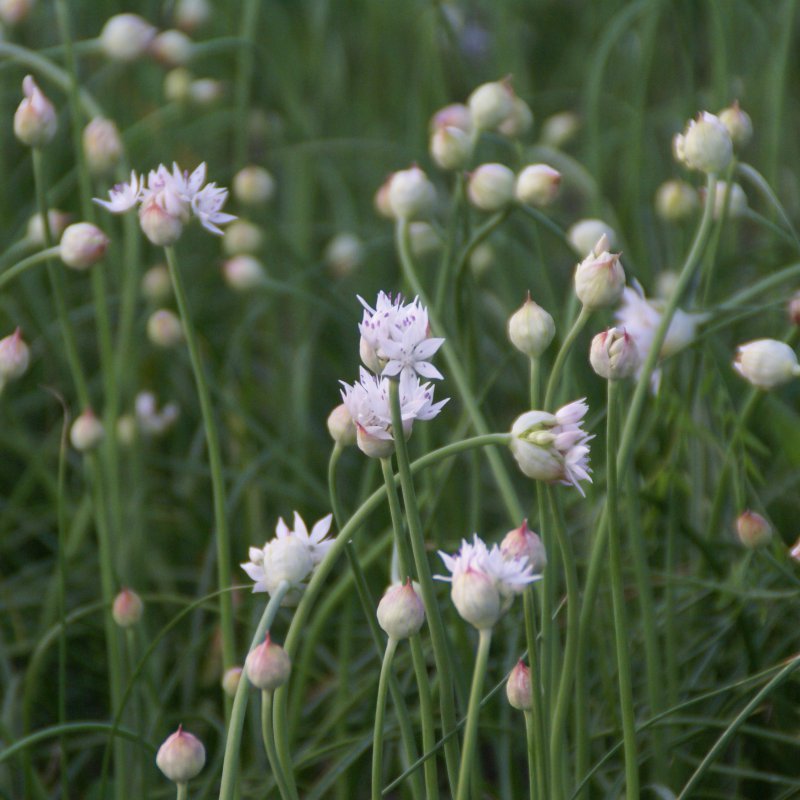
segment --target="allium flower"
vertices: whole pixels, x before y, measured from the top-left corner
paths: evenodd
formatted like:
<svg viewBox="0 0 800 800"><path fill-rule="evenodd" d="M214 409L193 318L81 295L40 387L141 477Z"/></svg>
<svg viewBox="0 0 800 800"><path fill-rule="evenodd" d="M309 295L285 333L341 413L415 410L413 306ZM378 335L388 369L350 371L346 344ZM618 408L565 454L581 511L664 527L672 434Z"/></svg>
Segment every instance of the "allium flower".
<svg viewBox="0 0 800 800"><path fill-rule="evenodd" d="M228 196L227 189L216 187L216 183L211 183L195 193L191 200L191 208L204 227L211 232L218 235L223 235L223 231L217 226L235 220L236 216L220 211Z"/></svg>
<svg viewBox="0 0 800 800"><path fill-rule="evenodd" d="M389 379L376 376L361 368L359 382L351 386L343 382L341 394L343 401L356 427L357 443L360 449L371 457L386 457L393 452L394 444L391 409ZM421 384L419 380L413 373L402 372L399 381L399 395L404 436L410 436L414 420L426 421L434 418L449 399L433 403L433 388L430 383Z"/></svg>
<svg viewBox="0 0 800 800"><path fill-rule="evenodd" d="M621 297L625 283L625 274L619 260L621 254L613 254L608 251L610 244L607 235L603 234L599 239L590 253L577 265L574 278L576 295L587 309L595 309L614 305Z"/></svg>
<svg viewBox="0 0 800 800"><path fill-rule="evenodd" d="M365 310L359 329L362 338L360 347L363 362L373 371L388 376L395 376L399 374L416 374L429 379L443 379L441 373L428 361L446 341L442 338L430 337L430 332L427 309L419 303L418 298L407 304L403 304L403 298L398 294L393 300L390 294L379 292L374 310L360 297L358 298Z"/></svg>
<svg viewBox="0 0 800 800"><path fill-rule="evenodd" d="M461 617L478 629L491 628L509 607L515 595L520 593L531 583L541 578L541 575L535 575L526 557L507 558L496 543L490 548L474 533L472 544L463 539L461 547L455 557L441 551L438 552L451 576L435 575L435 579L452 583L451 595L454 603Z"/></svg>
<svg viewBox="0 0 800 800"><path fill-rule="evenodd" d="M529 411L517 418L512 427L510 448L523 473L534 479L574 486L585 496L579 481L586 480L591 481L588 458L590 449L587 443L594 437L582 430L581 423L588 409L585 399L581 399L561 408L554 414L537 410Z"/></svg>
<svg viewBox="0 0 800 800"><path fill-rule="evenodd" d="M733 143L728 129L718 117L707 112L701 112L695 120L689 121L683 134L677 134L672 142L675 158L689 168L707 173L721 174L727 167L731 160L733 152Z"/></svg>
<svg viewBox="0 0 800 800"><path fill-rule="evenodd" d="M249 551L250 561L240 565L254 582L253 592L266 592L272 595L284 580L290 585L291 591L284 600L284 604L291 604L297 601L304 586L304 582L317 564L321 562L333 542L324 539L330 528L332 516L328 515L317 522L309 533L300 515L295 511L294 518L294 530L289 529L283 519L279 519L276 528L276 536L261 548L251 547Z"/></svg>
<svg viewBox="0 0 800 800"><path fill-rule="evenodd" d="M143 178L137 175L135 171L132 171L129 183L122 183L114 185L109 191L109 200L105 201L94 197L94 201L108 210L113 213L122 213L132 208L141 200L143 188Z"/></svg>
<svg viewBox="0 0 800 800"><path fill-rule="evenodd" d="M760 339L738 346L733 366L740 375L758 388L769 390L788 382L793 378L800 376L800 368L796 354L790 346L783 342L771 339Z"/></svg>
<svg viewBox="0 0 800 800"><path fill-rule="evenodd" d="M169 403L159 410L157 404L157 399L154 393L149 391L144 391L137 394L135 401L135 415L138 426L145 435L159 436L166 432L177 420L180 412L178 406L174 403Z"/></svg>

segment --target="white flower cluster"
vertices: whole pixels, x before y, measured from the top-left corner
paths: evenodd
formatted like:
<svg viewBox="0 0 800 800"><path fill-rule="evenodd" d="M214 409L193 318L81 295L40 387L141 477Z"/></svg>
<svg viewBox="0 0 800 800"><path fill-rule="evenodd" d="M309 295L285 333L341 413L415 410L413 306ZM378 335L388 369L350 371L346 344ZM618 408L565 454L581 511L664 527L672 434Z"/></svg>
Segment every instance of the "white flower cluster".
<svg viewBox="0 0 800 800"><path fill-rule="evenodd" d="M523 473L534 479L573 485L584 496L584 492L579 482L583 480L591 481L589 463L589 441L594 437L582 429L582 420L589 409L584 398L561 408L554 414L537 410L527 412L518 417L512 426L510 448Z"/></svg>
<svg viewBox="0 0 800 800"><path fill-rule="evenodd" d="M183 171L174 162L171 173L162 163L156 170L151 170L146 178L132 170L130 182L115 185L109 192L109 201L94 198L96 202L113 213L122 213L138 205L141 226L147 237L157 246L170 246L180 237L184 225L194 216L199 219L204 228L215 234L222 235L223 231L217 226L233 221L236 217L221 211L228 195L228 189L217 187L215 182L205 184L206 166L204 161L193 172Z"/></svg>
<svg viewBox="0 0 800 800"><path fill-rule="evenodd" d="M496 544L490 548L474 533L472 543L462 540L461 548L454 557L440 551L438 552L451 576L436 575L435 579L452 583L452 599L459 613L465 620L479 629L492 627L509 607L515 595L520 593L531 583L541 578L541 574L535 574L527 556L510 557Z"/></svg>
<svg viewBox="0 0 800 800"><path fill-rule="evenodd" d="M284 600L284 605L295 604L304 586L304 582L315 566L321 562L332 545L334 540L325 540L330 528L332 515L327 515L314 524L310 533L300 515L294 511L294 529L290 529L281 517L276 525L276 536L261 548L251 547L249 551L250 561L240 565L254 582L253 592L266 592L272 595L283 581L289 583L290 591Z"/></svg>
<svg viewBox="0 0 800 800"><path fill-rule="evenodd" d="M359 297L365 310L359 329L361 334L360 356L368 369L360 368L360 381L352 385L342 382L341 397L356 428L356 440L359 447L368 457L387 458L394 450L390 393L390 380L397 380L404 436L409 437L415 420L429 420L435 417L448 400L433 402L433 385L420 382L419 376L439 380L443 376L429 360L441 346L445 339L430 336L427 310L416 299L404 305L401 295L394 297L380 291L374 309Z"/></svg>

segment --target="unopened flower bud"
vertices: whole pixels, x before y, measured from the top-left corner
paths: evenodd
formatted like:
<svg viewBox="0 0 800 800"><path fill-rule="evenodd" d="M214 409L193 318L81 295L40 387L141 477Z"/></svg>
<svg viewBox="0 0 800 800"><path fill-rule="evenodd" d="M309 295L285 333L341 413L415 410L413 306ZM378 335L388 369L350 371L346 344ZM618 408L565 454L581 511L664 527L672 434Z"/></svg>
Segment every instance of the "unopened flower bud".
<svg viewBox="0 0 800 800"><path fill-rule="evenodd" d="M543 572L547 562L546 552L540 537L528 527L527 520L523 520L522 525L508 532L501 542L500 549L505 558L510 559L526 557L533 572L539 574Z"/></svg>
<svg viewBox="0 0 800 800"><path fill-rule="evenodd" d="M451 596L453 602L458 612L463 619L479 630L493 627L502 614L502 599L494 583L485 573L472 569L468 569L453 578Z"/></svg>
<svg viewBox="0 0 800 800"><path fill-rule="evenodd" d="M324 255L325 261L332 273L339 278L344 278L351 274L363 261L364 253L364 247L359 237L354 234L342 231L332 238L326 247Z"/></svg>
<svg viewBox="0 0 800 800"><path fill-rule="evenodd" d="M276 184L274 177L265 168L255 165L250 165L239 170L234 177L232 187L235 198L244 205L260 205L269 202L275 194Z"/></svg>
<svg viewBox="0 0 800 800"><path fill-rule="evenodd" d="M141 286L142 292L146 299L155 304L161 303L170 297L172 292L171 281L167 267L162 264L157 264L146 271L142 277Z"/></svg>
<svg viewBox="0 0 800 800"><path fill-rule="evenodd" d="M737 100L729 107L719 112L718 117L720 121L727 129L734 145L738 148L744 147L751 139L753 134L753 128L751 119L749 115L741 109Z"/></svg>
<svg viewBox="0 0 800 800"><path fill-rule="evenodd" d="M617 247L617 239L615 231L602 220L589 218L581 220L573 224L567 231L567 238L577 253L582 256L590 252L601 237L605 235L608 240L608 247Z"/></svg>
<svg viewBox="0 0 800 800"><path fill-rule="evenodd" d="M508 80L484 83L474 90L468 99L468 104L473 124L479 131L489 131L497 129L509 116L513 111L515 95Z"/></svg>
<svg viewBox="0 0 800 800"><path fill-rule="evenodd" d="M562 175L556 170L545 164L534 164L524 168L516 178L515 194L518 201L527 205L541 207L549 205L557 196Z"/></svg>
<svg viewBox="0 0 800 800"><path fill-rule="evenodd" d="M373 199L373 204L375 209L379 215L387 219L394 219L394 213L390 204L389 195L389 190L393 175L389 175L377 189Z"/></svg>
<svg viewBox="0 0 800 800"><path fill-rule="evenodd" d="M55 110L52 104L42 92L30 74L23 79L22 87L25 96L16 110L14 117L14 133L22 143L31 147L42 147L51 141L57 131L57 119Z"/></svg>
<svg viewBox="0 0 800 800"><path fill-rule="evenodd" d="M764 546L770 542L772 535L772 529L769 523L764 517L757 513L750 510L746 510L737 517L736 524L737 533L740 541L747 549L755 549Z"/></svg>
<svg viewBox="0 0 800 800"><path fill-rule="evenodd" d="M221 686L225 695L231 698L235 696L242 676L243 668L239 666L235 666L227 669L224 673L221 682Z"/></svg>
<svg viewBox="0 0 800 800"><path fill-rule="evenodd" d="M150 242L159 247L167 247L175 244L181 236L183 229L183 223L179 217L168 212L158 201L156 197L151 197L142 204L139 211L140 226Z"/></svg>
<svg viewBox="0 0 800 800"><path fill-rule="evenodd" d="M744 216L748 209L747 197L741 186L737 183L728 183L724 181L715 181L713 220L721 220L726 204L726 196L727 194L727 216L734 219ZM706 196L705 187L699 193L705 205Z"/></svg>
<svg viewBox="0 0 800 800"><path fill-rule="evenodd" d="M96 117L89 122L83 131L82 138L83 149L88 168L93 174L102 175L111 173L120 160L123 148L121 137L118 128L113 120L100 117Z"/></svg>
<svg viewBox="0 0 800 800"><path fill-rule="evenodd" d="M540 137L543 144L558 149L562 147L572 139L580 128L580 119L574 112L568 111L563 111L546 118L542 124Z"/></svg>
<svg viewBox="0 0 800 800"><path fill-rule="evenodd" d="M369 457L374 458L386 458L392 455L394 451L394 440L381 438L370 433L360 424L356 423L356 443L360 451Z"/></svg>
<svg viewBox="0 0 800 800"><path fill-rule="evenodd" d="M0 0L0 20L7 25L12 26L24 20L29 14L36 0Z"/></svg>
<svg viewBox="0 0 800 800"><path fill-rule="evenodd" d="M655 199L656 213L666 221L679 221L692 215L698 207L698 196L696 190L686 182L678 180L669 180L662 184L657 191Z"/></svg>
<svg viewBox="0 0 800 800"><path fill-rule="evenodd" d="M785 343L771 339L760 339L738 346L733 366L739 374L755 386L767 390L781 385L800 375L800 368L797 357L791 347Z"/></svg>
<svg viewBox="0 0 800 800"><path fill-rule="evenodd" d="M209 0L178 0L174 8L175 21L179 28L191 32L206 22L209 18L212 11Z"/></svg>
<svg viewBox="0 0 800 800"><path fill-rule="evenodd" d="M184 32L177 30L167 30L158 34L153 40L150 46L150 52L159 62L169 67L184 66L191 58L193 45L192 41Z"/></svg>
<svg viewBox="0 0 800 800"><path fill-rule="evenodd" d="M396 218L405 220L424 219L432 214L436 200L436 190L422 169L413 165L410 169L394 172L388 187L388 204Z"/></svg>
<svg viewBox="0 0 800 800"><path fill-rule="evenodd" d="M104 434L104 429L102 423L95 415L91 409L86 409L83 413L74 420L70 430L70 440L74 448L81 452L86 452L95 448L102 441Z"/></svg>
<svg viewBox="0 0 800 800"><path fill-rule="evenodd" d="M509 138L514 139L520 138L526 135L532 128L534 119L533 114L528 104L518 96L514 96L511 113L501 122L497 129L499 133Z"/></svg>
<svg viewBox="0 0 800 800"><path fill-rule="evenodd" d="M13 334L0 339L0 385L19 378L25 373L28 368L30 360L30 352L28 346L22 338L21 328L17 327Z"/></svg>
<svg viewBox="0 0 800 800"><path fill-rule="evenodd" d="M733 147L730 133L724 124L714 115L707 112L701 112L696 119L690 121L684 133L676 135L673 141L674 156L689 168L712 174L722 174L732 159Z"/></svg>
<svg viewBox="0 0 800 800"><path fill-rule="evenodd" d="M142 617L144 608L143 603L139 595L135 592L125 587L118 593L113 602L112 611L112 616L117 625L124 628L131 627L140 621Z"/></svg>
<svg viewBox="0 0 800 800"><path fill-rule="evenodd" d="M431 119L429 128L431 133L435 132L438 128L453 127L458 128L466 133L470 133L473 127L471 114L469 109L465 104L455 103L444 107L437 111Z"/></svg>
<svg viewBox="0 0 800 800"><path fill-rule="evenodd" d="M469 267L475 277L480 277L488 271L495 262L495 251L492 245L487 242L483 242L474 248L469 258Z"/></svg>
<svg viewBox="0 0 800 800"><path fill-rule="evenodd" d="M168 101L181 104L186 103L191 99L191 89L193 77L191 72L187 69L183 67L178 67L171 70L165 75L163 86L164 96Z"/></svg>
<svg viewBox="0 0 800 800"><path fill-rule="evenodd" d="M68 266L78 270L86 269L96 263L103 258L109 243L108 237L96 226L90 223L75 223L66 228L61 238L60 247L60 258Z"/></svg>
<svg viewBox="0 0 800 800"><path fill-rule="evenodd" d="M555 334L555 325L552 316L544 309L532 300L529 293L525 302L509 319L507 328L510 341L521 352L531 358L538 358L550 344Z"/></svg>
<svg viewBox="0 0 800 800"><path fill-rule="evenodd" d="M417 634L421 628L425 617L424 606L409 578L405 584L399 583L392 585L387 589L378 605L377 614L378 621L381 627L391 639L401 640Z"/></svg>
<svg viewBox="0 0 800 800"><path fill-rule="evenodd" d="M533 702L531 681L529 667L520 659L510 673L506 683L506 692L509 704L514 708L523 711L528 711L532 709Z"/></svg>
<svg viewBox="0 0 800 800"><path fill-rule="evenodd" d="M48 224L53 241L58 241L61 235L69 223L71 215L66 212L55 209L51 209L47 213ZM41 215L37 213L30 218L26 231L26 235L32 245L42 246L46 245L44 227Z"/></svg>
<svg viewBox="0 0 800 800"><path fill-rule="evenodd" d="M789 302L787 310L790 321L796 326L800 326L800 292L796 292L792 297Z"/></svg>
<svg viewBox="0 0 800 800"><path fill-rule="evenodd" d="M117 441L124 446L128 446L133 443L136 437L136 422L135 417L131 414L123 414L117 419L116 426L116 431Z"/></svg>
<svg viewBox="0 0 800 800"><path fill-rule="evenodd" d="M262 249L264 242L264 235L261 229L253 223L243 219L237 219L227 226L223 235L222 244L224 252L230 256L245 255L257 255Z"/></svg>
<svg viewBox="0 0 800 800"><path fill-rule="evenodd" d="M246 659L245 670L248 680L258 689L272 691L283 685L288 681L291 671L291 662L290 658L284 649L270 639L268 631L264 642L251 650Z"/></svg>
<svg viewBox="0 0 800 800"><path fill-rule="evenodd" d="M157 766L167 778L177 784L186 784L200 773L205 763L206 756L204 746L197 737L185 731L179 726L178 730L166 739L160 747L156 757Z"/></svg>
<svg viewBox="0 0 800 800"><path fill-rule="evenodd" d="M106 56L114 60L127 62L135 60L146 53L158 30L140 16L132 13L123 13L111 17L105 24L99 36L100 44Z"/></svg>
<svg viewBox="0 0 800 800"><path fill-rule="evenodd" d="M171 348L183 341L183 329L180 320L175 313L168 309L158 309L147 320L147 335L152 343L162 348Z"/></svg>
<svg viewBox="0 0 800 800"><path fill-rule="evenodd" d="M596 335L592 340L589 359L592 367L596 374L608 380L619 380L627 378L633 375L639 367L640 358L638 349L631 336L623 329L613 327Z"/></svg>
<svg viewBox="0 0 800 800"><path fill-rule="evenodd" d="M790 557L794 560L800 562L800 539L799 537L792 547L789 552Z"/></svg>
<svg viewBox="0 0 800 800"><path fill-rule="evenodd" d="M264 269L260 261L251 255L237 255L223 263L223 273L228 286L237 291L244 292L249 291L263 285L265 276Z"/></svg>
<svg viewBox="0 0 800 800"><path fill-rule="evenodd" d="M418 221L410 223L409 228L409 237L411 250L415 258L420 259L440 249L441 243L439 236L433 226L425 222Z"/></svg>
<svg viewBox="0 0 800 800"><path fill-rule="evenodd" d="M625 284L625 275L619 259L619 254L608 253L609 243L607 237L602 236L590 254L577 266L574 279L576 295L588 310L611 306L617 303L621 297Z"/></svg>
<svg viewBox="0 0 800 800"><path fill-rule="evenodd" d="M327 427L330 435L334 442L342 447L356 445L356 428L348 410L344 404L339 404L332 410L327 419Z"/></svg>
<svg viewBox="0 0 800 800"><path fill-rule="evenodd" d="M515 179L514 172L504 165L497 163L480 164L469 176L468 191L468 196L471 203L480 210L491 212L497 211L508 205L514 198Z"/></svg>
<svg viewBox="0 0 800 800"><path fill-rule="evenodd" d="M197 105L204 106L211 105L221 99L224 93L224 88L222 82L211 78L201 78L192 81L189 87L189 100Z"/></svg>
<svg viewBox="0 0 800 800"><path fill-rule="evenodd" d="M439 167L445 170L456 170L464 168L467 164L470 158L472 150L471 136L460 128L451 126L437 128L433 133L430 142L430 153L433 160Z"/></svg>

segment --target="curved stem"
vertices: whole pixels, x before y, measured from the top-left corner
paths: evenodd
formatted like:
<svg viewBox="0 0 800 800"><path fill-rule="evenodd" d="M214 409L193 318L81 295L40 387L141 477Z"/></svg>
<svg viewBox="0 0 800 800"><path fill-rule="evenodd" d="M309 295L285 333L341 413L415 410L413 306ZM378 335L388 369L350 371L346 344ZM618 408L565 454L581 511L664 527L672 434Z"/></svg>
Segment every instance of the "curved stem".
<svg viewBox="0 0 800 800"><path fill-rule="evenodd" d="M619 491L616 468L616 446L618 431L617 381L609 380L607 398L607 422L606 467L609 544L609 560L619 686L623 733L626 782L625 793L627 797L639 797L639 780L630 660L628 649L629 638L626 618L622 564L620 523L618 509Z"/></svg>
<svg viewBox="0 0 800 800"><path fill-rule="evenodd" d="M372 785L371 796L372 800L381 800L383 734L386 699L389 677L391 673L391 666L398 642L395 638L390 637L387 642L381 668L379 681L374 724L372 760Z"/></svg>
<svg viewBox="0 0 800 800"><path fill-rule="evenodd" d="M204 425L211 477L216 533L218 580L220 590L228 589L231 584L231 569L230 546L226 512L225 488L220 444L218 432L198 341L191 318L187 299L179 267L173 247L166 247L165 252L170 276L183 325L196 385ZM223 658L223 671L234 665L235 653L232 601L230 593L224 592L219 595Z"/></svg>
<svg viewBox="0 0 800 800"><path fill-rule="evenodd" d="M486 628L479 631L479 639L475 666L472 679L461 760L459 771L456 800L466 800L470 797L469 786L470 775L473 768L473 760L475 755L481 694L486 672L492 635L492 628Z"/></svg>
<svg viewBox="0 0 800 800"><path fill-rule="evenodd" d="M59 256L60 250L59 246L54 246L35 253L14 264L0 274L0 288L4 287L7 283L14 279L32 267Z"/></svg>
<svg viewBox="0 0 800 800"><path fill-rule="evenodd" d="M564 339L558 352L553 366L550 373L545 394L544 407L545 410L551 409L555 396L557 382L569 352L575 340L587 322L591 312L583 305L579 314L568 333Z"/></svg>
<svg viewBox="0 0 800 800"><path fill-rule="evenodd" d="M219 800L232 800L235 794L241 738L247 704L249 683L245 672L243 670L233 702L227 731L220 789ZM289 584L283 580L279 585L266 606L250 644L250 650L258 646L265 636L266 631L270 628L279 609L282 600L289 589Z"/></svg>
<svg viewBox="0 0 800 800"><path fill-rule="evenodd" d="M396 455L411 547L432 640L434 658L439 677L439 697L443 731L447 735L455 726L454 691L452 665L447 638L436 599L430 567L427 557L423 532L403 429L398 380L391 380L389 390ZM458 742L451 738L445 748L445 758L452 789L458 757Z"/></svg>
<svg viewBox="0 0 800 800"><path fill-rule="evenodd" d="M267 758L281 796L282 800L291 800L291 796L288 791L280 765L277 754L272 724L272 704L273 692L269 690L262 690L261 697L261 724L262 738Z"/></svg>

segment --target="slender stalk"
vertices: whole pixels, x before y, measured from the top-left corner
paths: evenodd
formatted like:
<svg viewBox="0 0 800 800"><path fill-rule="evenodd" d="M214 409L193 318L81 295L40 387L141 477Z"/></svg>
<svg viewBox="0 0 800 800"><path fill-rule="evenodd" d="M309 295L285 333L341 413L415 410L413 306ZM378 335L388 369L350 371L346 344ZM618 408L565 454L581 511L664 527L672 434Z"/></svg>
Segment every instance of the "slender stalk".
<svg viewBox="0 0 800 800"><path fill-rule="evenodd" d="M188 800L189 795L188 792L188 783L177 783L177 791L176 800Z"/></svg>
<svg viewBox="0 0 800 800"><path fill-rule="evenodd" d="M292 796L287 789L277 754L272 723L272 704L273 692L269 690L262 690L261 697L261 724L262 738L268 761L282 799L289 800Z"/></svg>
<svg viewBox="0 0 800 800"><path fill-rule="evenodd" d="M249 682L243 670L233 702L227 730L219 800L232 800L235 794L242 731L247 705ZM283 598L289 589L289 584L283 580L279 585L266 606L250 644L250 650L258 646L265 636L266 631L270 628L279 609Z"/></svg>
<svg viewBox="0 0 800 800"><path fill-rule="evenodd" d="M544 407L545 410L550 409L555 398L556 387L558 386L558 379L570 350L575 340L587 322L591 312L584 306L582 306L579 314L563 341L556 358L550 373L545 394Z"/></svg>
<svg viewBox="0 0 800 800"><path fill-rule="evenodd" d="M371 796L372 800L381 800L383 734L388 680L391 673L391 666L398 643L396 639L389 637L382 662L377 695L373 737L372 766L372 787Z"/></svg>
<svg viewBox="0 0 800 800"><path fill-rule="evenodd" d="M236 113L233 119L236 124L234 135L234 163L237 168L244 165L247 155L247 144L248 126L247 122L248 100L251 86L254 62L254 42L257 31L258 12L261 5L260 0L244 0L237 49L237 60L235 86L235 103Z"/></svg>
<svg viewBox="0 0 800 800"><path fill-rule="evenodd" d="M626 783L625 795L632 798L639 797L639 780L630 659L628 648L629 634L627 628L623 580L620 521L618 510L619 490L616 467L616 447L618 432L618 382L609 379L607 397L607 421L606 466L610 579L614 616L616 649L623 734Z"/></svg>
<svg viewBox="0 0 800 800"><path fill-rule="evenodd" d="M231 568L230 545L226 511L225 487L220 442L198 340L191 319L188 302L174 248L166 246L165 251L169 271L186 338L204 425L212 485L217 551L218 583L221 591L231 586ZM231 593L223 591L219 596L223 659L223 669L227 670L235 662L235 647L232 602ZM230 702L226 701L226 714L230 713Z"/></svg>
<svg viewBox="0 0 800 800"><path fill-rule="evenodd" d="M492 628L486 628L479 631L479 640L470 693L459 773L456 800L468 800L470 793L469 781L473 766L473 760L475 756L481 695L487 667L492 634Z"/></svg>
<svg viewBox="0 0 800 800"><path fill-rule="evenodd" d="M535 615L534 590L530 586L524 593L524 614L532 696L532 710L525 713L526 723L528 763L531 792L531 799L535 797L534 785L537 789L540 800L547 798L545 732L542 704L541 678L538 660L538 654Z"/></svg>
<svg viewBox="0 0 800 800"><path fill-rule="evenodd" d="M57 245L35 253L14 264L0 274L0 289L8 283L32 267L59 256L60 249Z"/></svg>
<svg viewBox="0 0 800 800"><path fill-rule="evenodd" d="M398 380L390 380L390 398L396 455L410 540L432 642L435 662L439 677L439 697L443 731L446 736L455 726L453 671L446 634L436 599L430 567L427 558L425 543L403 429ZM445 747L445 758L452 789L456 766L458 762L458 745L456 739L450 739Z"/></svg>
<svg viewBox="0 0 800 800"><path fill-rule="evenodd" d="M529 796L530 800L543 800L547 797L542 791L539 771L529 757ZM526 729L526 736L529 753L536 750L538 737L537 726L531 711L525 711L524 714Z"/></svg>

